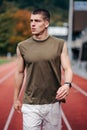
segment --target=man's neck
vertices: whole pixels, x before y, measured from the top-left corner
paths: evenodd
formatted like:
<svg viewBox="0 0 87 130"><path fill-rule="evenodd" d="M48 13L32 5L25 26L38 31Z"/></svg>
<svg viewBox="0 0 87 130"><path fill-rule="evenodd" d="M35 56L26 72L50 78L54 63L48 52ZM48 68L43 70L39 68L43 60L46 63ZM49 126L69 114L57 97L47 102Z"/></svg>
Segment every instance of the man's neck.
<svg viewBox="0 0 87 130"><path fill-rule="evenodd" d="M49 36L49 34L47 33L43 34L41 34L33 35L33 38L39 41L40 40L44 40L48 38Z"/></svg>
<svg viewBox="0 0 87 130"><path fill-rule="evenodd" d="M49 36L48 34L47 36L42 38L43 37L40 38L33 36L33 40L34 39L38 41L41 41L46 40Z"/></svg>

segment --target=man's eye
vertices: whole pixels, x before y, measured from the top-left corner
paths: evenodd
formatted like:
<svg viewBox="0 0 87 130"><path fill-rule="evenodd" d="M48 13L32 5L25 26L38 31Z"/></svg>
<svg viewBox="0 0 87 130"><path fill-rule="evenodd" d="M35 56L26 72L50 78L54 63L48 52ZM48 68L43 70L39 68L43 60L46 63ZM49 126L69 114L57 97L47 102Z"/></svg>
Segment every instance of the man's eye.
<svg viewBox="0 0 87 130"><path fill-rule="evenodd" d="M30 22L41 22L41 20L30 20Z"/></svg>
<svg viewBox="0 0 87 130"><path fill-rule="evenodd" d="M30 20L30 22L33 22L33 20Z"/></svg>
<svg viewBox="0 0 87 130"><path fill-rule="evenodd" d="M35 22L40 22L42 20L35 20Z"/></svg>

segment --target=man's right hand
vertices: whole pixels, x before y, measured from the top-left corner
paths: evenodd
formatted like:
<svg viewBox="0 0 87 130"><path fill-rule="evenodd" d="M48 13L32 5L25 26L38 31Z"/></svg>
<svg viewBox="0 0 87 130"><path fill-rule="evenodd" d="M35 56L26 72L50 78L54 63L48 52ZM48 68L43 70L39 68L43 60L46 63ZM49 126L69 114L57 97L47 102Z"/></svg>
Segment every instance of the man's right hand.
<svg viewBox="0 0 87 130"><path fill-rule="evenodd" d="M14 103L14 109L18 112L19 112L20 114L22 105L20 101L20 100L15 100Z"/></svg>

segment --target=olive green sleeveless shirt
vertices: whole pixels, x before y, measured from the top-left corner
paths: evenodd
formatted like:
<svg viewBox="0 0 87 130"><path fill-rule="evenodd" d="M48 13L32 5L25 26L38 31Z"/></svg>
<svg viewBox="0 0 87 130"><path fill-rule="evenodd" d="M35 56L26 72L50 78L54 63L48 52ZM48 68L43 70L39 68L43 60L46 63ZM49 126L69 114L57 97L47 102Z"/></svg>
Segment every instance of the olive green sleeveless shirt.
<svg viewBox="0 0 87 130"><path fill-rule="evenodd" d="M56 93L58 89L61 85L61 59L60 61L61 53L63 48L64 42L62 39L56 38L52 36L49 36L46 40L40 41L34 40L32 37L24 41L19 43L18 46L20 50L22 57L23 57L26 69L26 86L24 94L23 103L32 104L46 104L53 103L57 101L55 98L56 97Z"/></svg>

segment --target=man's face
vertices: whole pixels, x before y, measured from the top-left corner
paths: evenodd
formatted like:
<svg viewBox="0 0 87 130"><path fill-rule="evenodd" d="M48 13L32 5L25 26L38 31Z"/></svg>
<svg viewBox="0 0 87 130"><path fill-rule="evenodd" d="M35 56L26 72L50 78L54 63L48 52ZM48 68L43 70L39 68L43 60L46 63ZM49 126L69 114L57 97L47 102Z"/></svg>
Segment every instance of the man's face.
<svg viewBox="0 0 87 130"><path fill-rule="evenodd" d="M37 35L42 33L46 30L44 29L47 28L49 23L48 22L47 20L44 20L42 15L40 14L31 14L30 23L32 34Z"/></svg>

